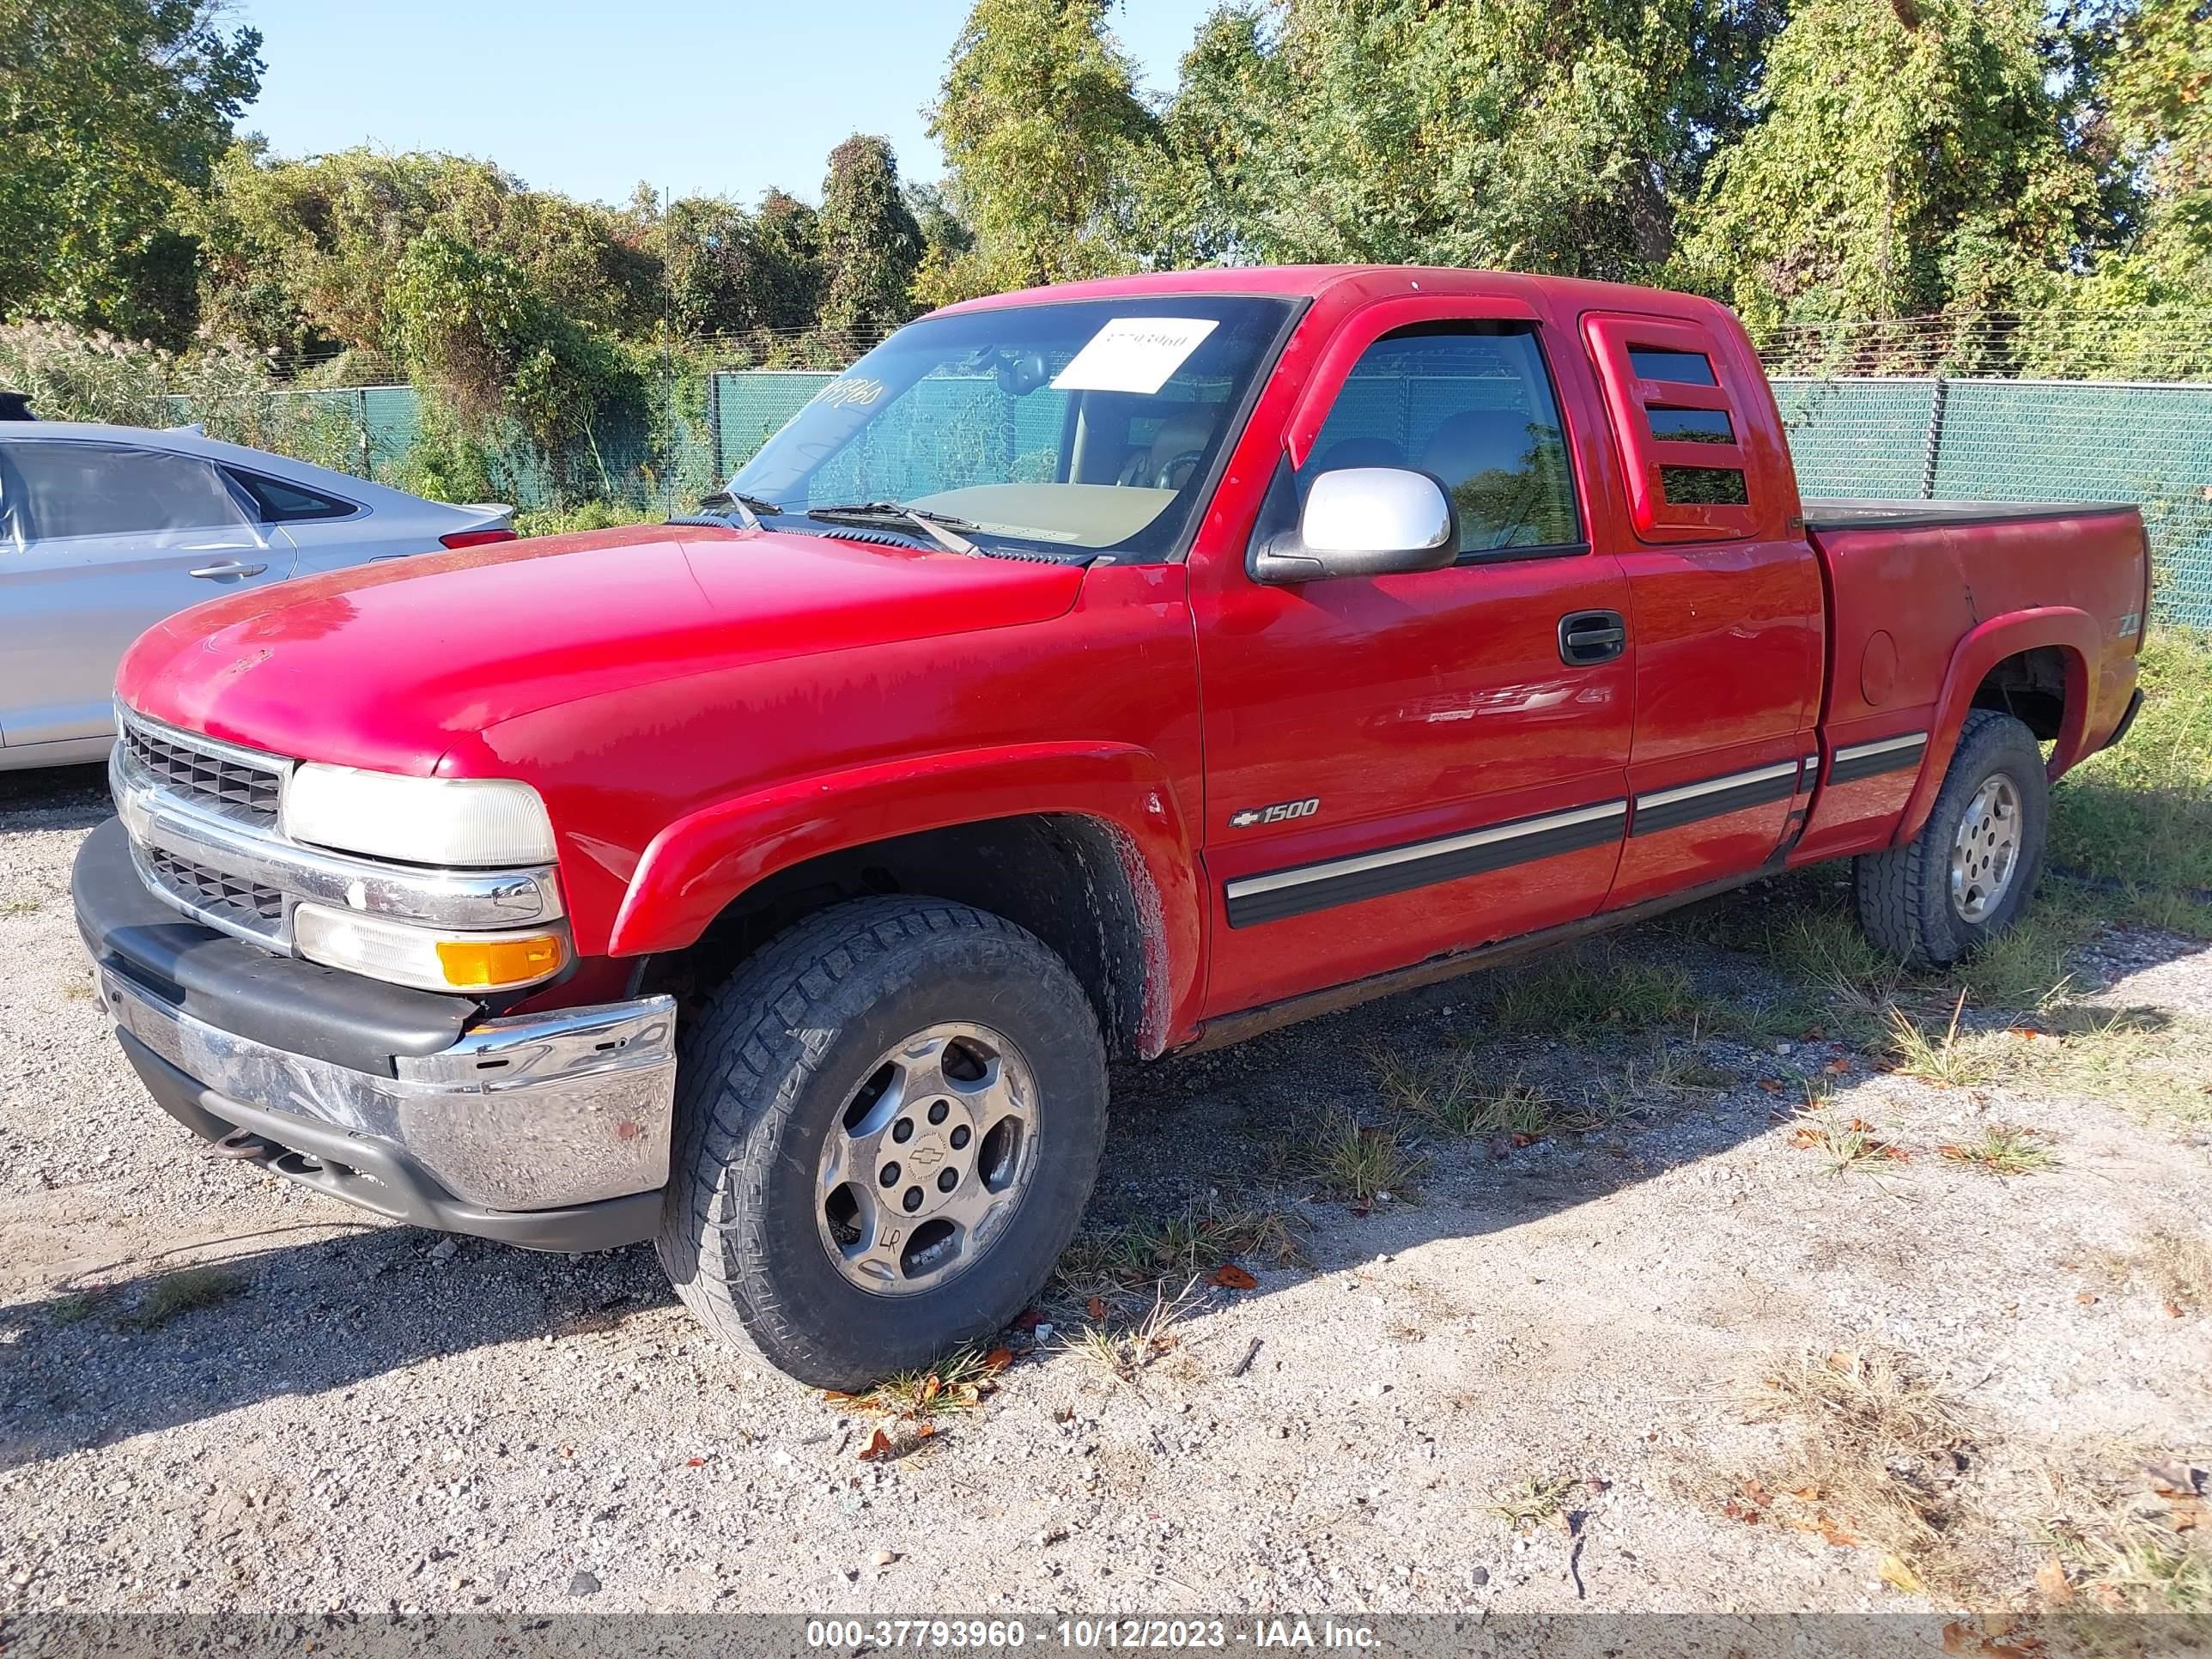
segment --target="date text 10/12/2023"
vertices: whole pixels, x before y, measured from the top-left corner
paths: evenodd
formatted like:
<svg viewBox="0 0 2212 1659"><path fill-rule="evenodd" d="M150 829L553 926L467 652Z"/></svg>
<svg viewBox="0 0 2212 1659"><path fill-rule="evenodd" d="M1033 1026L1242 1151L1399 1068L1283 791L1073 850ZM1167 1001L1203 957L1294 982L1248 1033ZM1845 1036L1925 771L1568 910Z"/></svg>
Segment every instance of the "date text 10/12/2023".
<svg viewBox="0 0 2212 1659"><path fill-rule="evenodd" d="M854 1650L860 1649L996 1650L1036 1645L1080 1650L1212 1649L1374 1650L1379 1644L1370 1626L1329 1619L1222 1620L1112 1617L1097 1619L1061 1618L1034 1623L1018 1619L854 1619L808 1620L805 1643L809 1649Z"/></svg>

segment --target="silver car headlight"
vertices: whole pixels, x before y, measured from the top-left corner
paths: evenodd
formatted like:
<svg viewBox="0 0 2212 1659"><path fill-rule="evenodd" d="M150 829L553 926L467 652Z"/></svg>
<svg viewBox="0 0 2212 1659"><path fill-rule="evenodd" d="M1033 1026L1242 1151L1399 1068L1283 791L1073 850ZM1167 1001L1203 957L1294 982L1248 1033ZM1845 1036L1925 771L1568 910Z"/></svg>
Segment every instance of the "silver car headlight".
<svg viewBox="0 0 2212 1659"><path fill-rule="evenodd" d="M295 842L406 863L452 867L500 867L551 864L557 856L550 817L535 788L518 781L410 776L308 762L295 768L284 789L282 813L283 833Z"/></svg>

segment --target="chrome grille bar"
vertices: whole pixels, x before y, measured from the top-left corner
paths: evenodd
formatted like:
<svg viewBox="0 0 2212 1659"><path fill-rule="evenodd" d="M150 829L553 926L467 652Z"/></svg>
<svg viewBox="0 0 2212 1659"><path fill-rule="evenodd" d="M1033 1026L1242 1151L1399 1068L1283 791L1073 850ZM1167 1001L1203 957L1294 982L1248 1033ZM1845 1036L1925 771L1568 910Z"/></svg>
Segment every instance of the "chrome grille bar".
<svg viewBox="0 0 2212 1659"><path fill-rule="evenodd" d="M295 763L289 760L173 728L118 706L119 746L150 782L224 817L274 830L278 821L283 788Z"/></svg>

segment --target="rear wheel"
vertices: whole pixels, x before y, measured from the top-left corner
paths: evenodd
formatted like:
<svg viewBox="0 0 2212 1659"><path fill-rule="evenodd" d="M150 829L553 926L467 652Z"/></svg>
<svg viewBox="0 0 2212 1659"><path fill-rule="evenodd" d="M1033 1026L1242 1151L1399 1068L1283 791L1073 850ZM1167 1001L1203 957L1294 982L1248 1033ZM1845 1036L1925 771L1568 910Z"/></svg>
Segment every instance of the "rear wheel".
<svg viewBox="0 0 2212 1659"><path fill-rule="evenodd" d="M2016 718L1995 710L1971 711L1927 822L1911 842L1856 860L1856 907L1863 929L1875 944L1911 967L1942 967L1959 961L2009 929L2030 900L2040 872L2048 825L2048 789L2043 755L2031 731Z"/></svg>
<svg viewBox="0 0 2212 1659"><path fill-rule="evenodd" d="M1073 1233L1094 1179L1103 1143L1106 1091L1103 1044L1089 1000L1060 958L1025 930L969 906L886 897L836 906L797 925L765 947L716 993L706 1018L687 1036L678 1077L678 1131L659 1253L681 1297L716 1333L749 1341L778 1368L814 1386L853 1389L1001 1328L1035 1296Z"/></svg>

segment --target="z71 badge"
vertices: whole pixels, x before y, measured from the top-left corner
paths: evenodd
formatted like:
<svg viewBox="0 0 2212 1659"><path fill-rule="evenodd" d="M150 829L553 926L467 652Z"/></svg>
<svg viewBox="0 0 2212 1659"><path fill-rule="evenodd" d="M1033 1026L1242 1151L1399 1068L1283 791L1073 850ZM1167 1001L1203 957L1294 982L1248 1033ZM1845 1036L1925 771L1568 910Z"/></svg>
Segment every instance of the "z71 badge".
<svg viewBox="0 0 2212 1659"><path fill-rule="evenodd" d="M1310 817L1317 812L1320 804L1319 798L1308 798L1304 799L1275 804L1262 807L1243 809L1231 815L1228 821L1229 828L1241 829L1292 821Z"/></svg>

